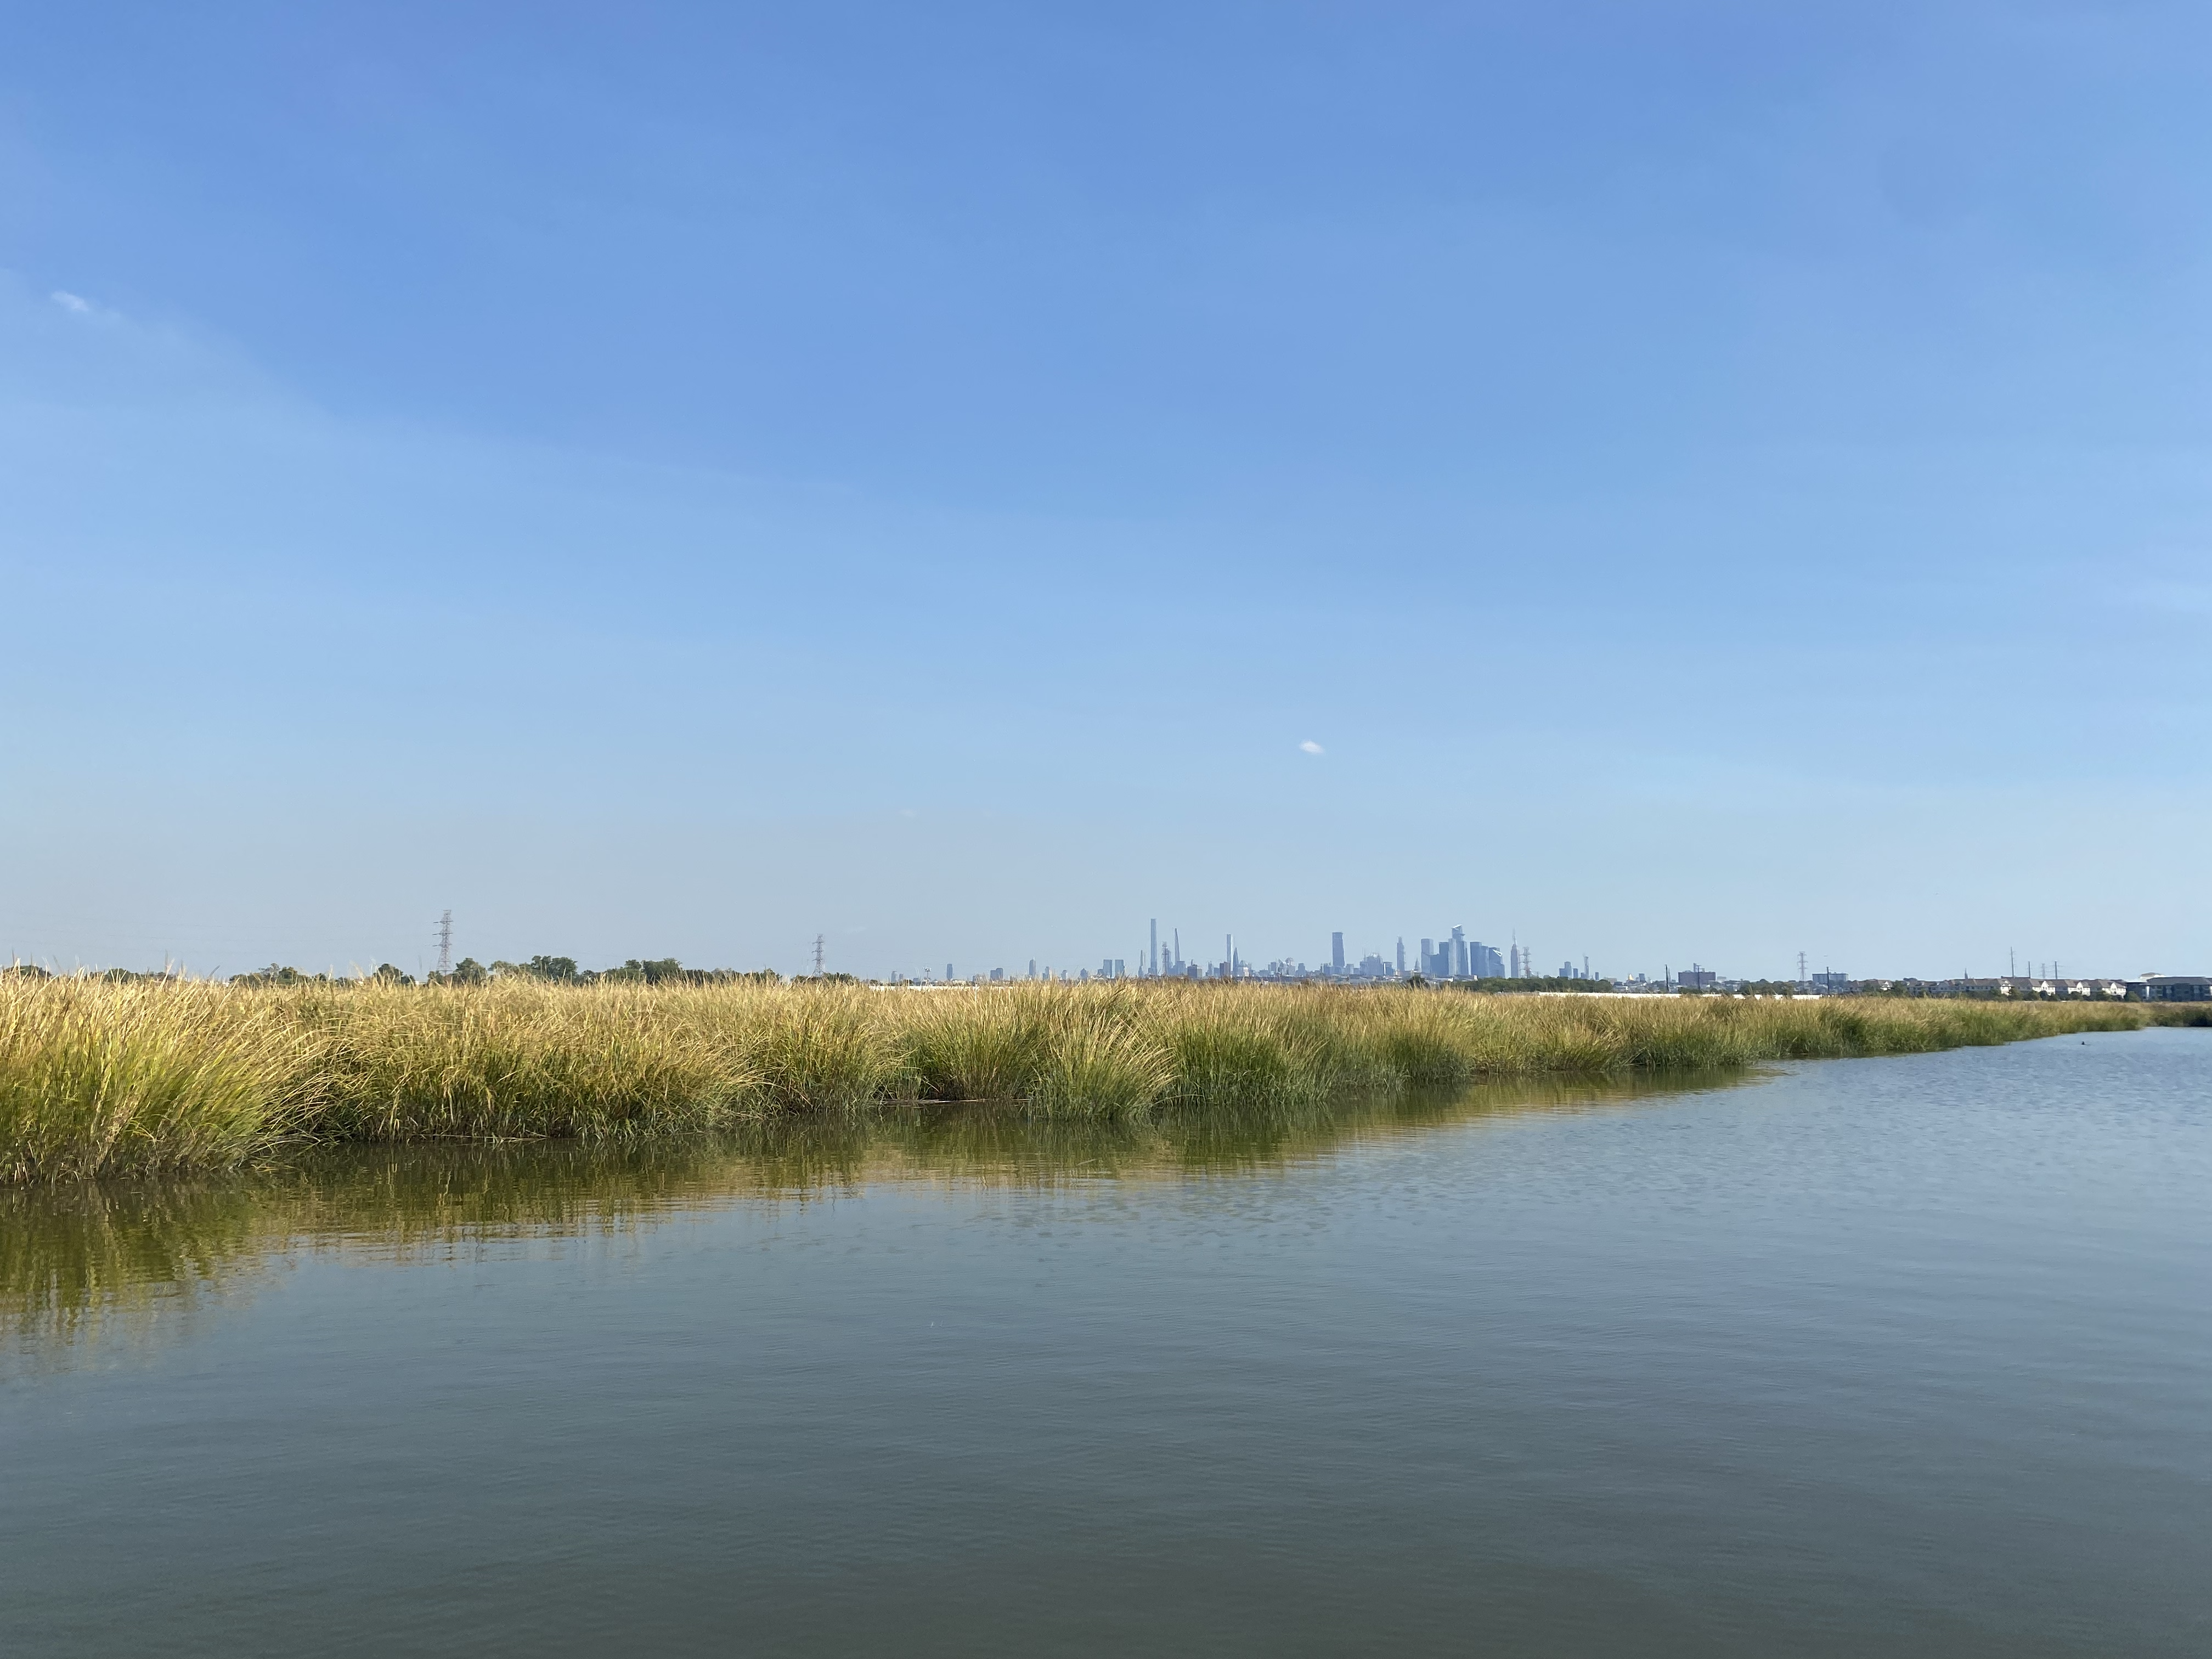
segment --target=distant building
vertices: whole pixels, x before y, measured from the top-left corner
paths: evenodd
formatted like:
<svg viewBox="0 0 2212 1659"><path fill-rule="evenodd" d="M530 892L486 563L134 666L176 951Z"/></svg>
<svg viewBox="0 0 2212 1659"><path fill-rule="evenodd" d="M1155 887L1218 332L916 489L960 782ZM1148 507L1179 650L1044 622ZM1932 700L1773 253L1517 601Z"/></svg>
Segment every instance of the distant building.
<svg viewBox="0 0 2212 1659"><path fill-rule="evenodd" d="M1331 972L1341 975L1346 970L1346 955L1343 933L1340 931L1332 933L1331 963Z"/></svg>
<svg viewBox="0 0 2212 1659"><path fill-rule="evenodd" d="M2165 1002L2212 1002L2212 976L2160 975L2146 974L2141 980L2127 982L2127 994L2130 1000Z"/></svg>
<svg viewBox="0 0 2212 1659"><path fill-rule="evenodd" d="M1850 982L1847 974L1831 971L1811 975L1810 983L1814 991L1841 994L1849 989Z"/></svg>
<svg viewBox="0 0 2212 1659"><path fill-rule="evenodd" d="M2127 994L2126 981L2107 977L2067 977L2053 981L2052 994L2088 999L2099 998L2124 999Z"/></svg>
<svg viewBox="0 0 2212 1659"><path fill-rule="evenodd" d="M1716 971L1694 969L1678 971L1675 976L1676 982L1680 988L1687 989L1713 989L1718 981Z"/></svg>
<svg viewBox="0 0 2212 1659"><path fill-rule="evenodd" d="M1475 978L1496 978L1504 976L1505 965L1500 955L1494 948L1472 941L1469 947L1471 958L1471 974Z"/></svg>

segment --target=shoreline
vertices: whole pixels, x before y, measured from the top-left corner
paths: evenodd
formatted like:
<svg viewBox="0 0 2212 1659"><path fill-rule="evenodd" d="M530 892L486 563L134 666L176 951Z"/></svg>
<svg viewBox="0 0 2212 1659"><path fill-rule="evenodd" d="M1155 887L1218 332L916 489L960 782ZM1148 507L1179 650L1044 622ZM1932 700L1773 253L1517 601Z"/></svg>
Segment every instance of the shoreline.
<svg viewBox="0 0 2212 1659"><path fill-rule="evenodd" d="M1430 990L1133 982L1004 987L988 997L897 999L839 985L397 987L369 984L244 988L197 981L151 985L52 978L0 982L0 1182L32 1184L164 1170L219 1170L301 1141L641 1140L783 1115L928 1102L998 1102L1045 1119L1141 1118L1156 1109L1309 1102L1336 1095L1541 1078L1614 1078L1739 1070L1764 1062L1929 1052L2082 1031L2212 1023L2212 1010L2125 1003L2027 1004L1859 998L1449 995Z"/></svg>

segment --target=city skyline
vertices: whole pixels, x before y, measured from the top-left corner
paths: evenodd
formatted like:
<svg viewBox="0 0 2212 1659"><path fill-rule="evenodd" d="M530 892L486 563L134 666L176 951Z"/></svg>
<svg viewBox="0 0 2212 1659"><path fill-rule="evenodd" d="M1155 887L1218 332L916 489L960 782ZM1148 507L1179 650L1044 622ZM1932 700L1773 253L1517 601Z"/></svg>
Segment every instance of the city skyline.
<svg viewBox="0 0 2212 1659"><path fill-rule="evenodd" d="M1552 963L1511 928L1504 948L1469 936L1463 924L1426 936L1394 933L1371 951L1347 942L1346 930L1330 930L1324 950L1307 955L1292 950L1256 957L1237 944L1234 933L1220 934L1221 954L1186 952L1181 927L1149 917L1134 957L987 953L981 966L963 966L957 958L885 966L842 961L824 933L800 942L796 960L774 961L662 953L690 967L739 970L769 968L790 978L822 969L883 983L903 979L930 982L1061 978L1072 981L1113 977L1223 977L1223 965L1234 962L1237 976L1375 981L1395 979L1587 978L1641 983L1787 982L1814 987L1864 977L1935 983L2023 981L2056 978L2120 980L2192 969L2185 961L2120 967L2080 959L2028 955L2007 946L2002 964L1980 972L1972 962L1950 970L1917 971L1880 963L1855 974L1813 951L1790 951L1781 966L1767 972L1674 954L1651 964L1617 967L1593 951ZM278 953L268 961L204 967L176 959L115 963L15 957L52 970L164 969L222 977L279 965L339 975L362 974L384 961L425 976L438 964L455 959L526 962L540 951L471 945L467 930L448 908L427 928L422 950L324 961ZM638 958L635 951L599 957L561 954L586 969Z"/></svg>

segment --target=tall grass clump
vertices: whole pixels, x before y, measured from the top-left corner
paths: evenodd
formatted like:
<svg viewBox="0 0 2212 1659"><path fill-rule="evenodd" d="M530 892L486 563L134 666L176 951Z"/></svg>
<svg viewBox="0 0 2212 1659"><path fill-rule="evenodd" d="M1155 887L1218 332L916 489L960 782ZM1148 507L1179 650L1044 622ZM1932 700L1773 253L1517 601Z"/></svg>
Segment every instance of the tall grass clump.
<svg viewBox="0 0 2212 1659"><path fill-rule="evenodd" d="M673 993L702 1000L703 1015L740 1032L773 1105L787 1109L850 1109L913 1091L912 1082L873 994L862 987L759 988Z"/></svg>
<svg viewBox="0 0 2212 1659"><path fill-rule="evenodd" d="M313 1127L325 1136L353 1139L612 1138L714 1127L765 1105L766 1079L738 1022L714 1019L704 997L660 997L638 988L579 988L496 985L478 989L374 986L295 992L299 1016L324 1036L328 1070L326 1097Z"/></svg>
<svg viewBox="0 0 2212 1659"><path fill-rule="evenodd" d="M1035 1095L1063 1023L1057 1016L1066 1004L1046 987L1019 986L984 994L918 994L918 1006L895 1020L904 1074L919 1097L945 1101L1016 1101Z"/></svg>
<svg viewBox="0 0 2212 1659"><path fill-rule="evenodd" d="M1040 1000L1035 1018L1040 1032L1035 1065L1022 1098L1036 1111L1047 1116L1099 1118L1139 1117L1173 1087L1177 1068L1171 1048L1146 1018L1143 1001L1126 994L1087 1000L1061 997Z"/></svg>
<svg viewBox="0 0 2212 1659"><path fill-rule="evenodd" d="M319 1088L317 1045L281 1007L204 984L119 984L73 978L25 981L0 981L0 1179L72 1180L173 1168L233 1165L277 1144L302 1122Z"/></svg>

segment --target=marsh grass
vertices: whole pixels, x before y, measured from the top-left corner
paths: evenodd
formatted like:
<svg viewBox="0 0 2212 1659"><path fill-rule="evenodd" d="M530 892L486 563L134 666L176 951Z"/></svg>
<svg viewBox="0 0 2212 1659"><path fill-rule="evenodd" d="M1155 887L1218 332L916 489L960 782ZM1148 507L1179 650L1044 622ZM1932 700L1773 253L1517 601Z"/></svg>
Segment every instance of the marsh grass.
<svg viewBox="0 0 2212 1659"><path fill-rule="evenodd" d="M234 1164L280 1141L309 1115L318 1091L317 1042L292 1008L209 986L155 988L74 978L27 981L0 981L0 1177L13 1181L82 1179L123 1169L161 1169Z"/></svg>
<svg viewBox="0 0 2212 1659"><path fill-rule="evenodd" d="M696 1003L625 986L583 995L544 994L525 987L496 986L474 992L380 987L308 992L300 1004L319 1039L327 1098L313 1125L319 1133L356 1139L605 1138L717 1127L762 1105L767 1076L762 1043L712 1018Z"/></svg>
<svg viewBox="0 0 2212 1659"><path fill-rule="evenodd" d="M2132 1029L2163 1015L2133 1005L1498 997L1422 990L1177 984L1030 985L921 994L849 986L562 986L501 982L479 988L329 984L251 988L205 982L138 983L0 979L0 1176L18 1182L246 1164L293 1141L567 1139L616 1144L799 1115L943 1100L1006 1102L1038 1118L1137 1120L1158 1109L1227 1111L1512 1078L1723 1071L1767 1060L1912 1053L2093 1029Z"/></svg>

